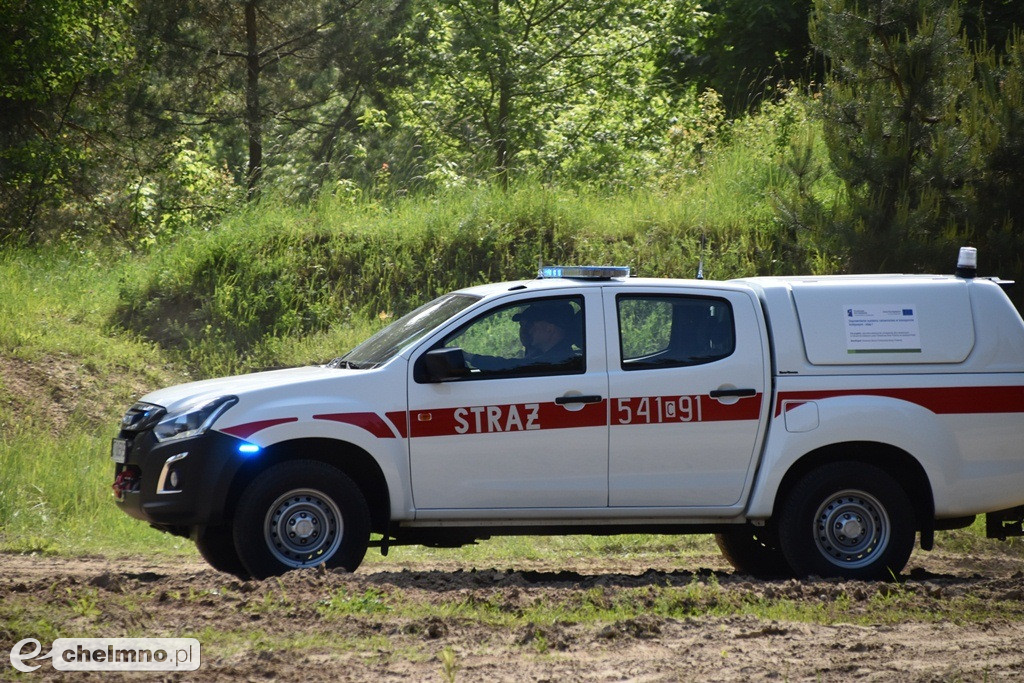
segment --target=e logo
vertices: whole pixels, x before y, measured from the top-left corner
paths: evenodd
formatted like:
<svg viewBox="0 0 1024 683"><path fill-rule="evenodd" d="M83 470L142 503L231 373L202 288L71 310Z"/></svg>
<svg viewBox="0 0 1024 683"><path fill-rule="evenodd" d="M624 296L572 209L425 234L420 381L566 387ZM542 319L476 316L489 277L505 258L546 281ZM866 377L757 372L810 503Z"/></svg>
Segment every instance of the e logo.
<svg viewBox="0 0 1024 683"><path fill-rule="evenodd" d="M34 659L41 653L41 645L39 641L33 638L27 638L20 641L13 646L10 653L10 660L13 667L21 672L29 673L38 669L41 665L29 666L23 663L26 659ZM27 644L34 644L34 649L28 654L23 653L23 647ZM53 653L49 653L38 658L41 659L48 659Z"/></svg>

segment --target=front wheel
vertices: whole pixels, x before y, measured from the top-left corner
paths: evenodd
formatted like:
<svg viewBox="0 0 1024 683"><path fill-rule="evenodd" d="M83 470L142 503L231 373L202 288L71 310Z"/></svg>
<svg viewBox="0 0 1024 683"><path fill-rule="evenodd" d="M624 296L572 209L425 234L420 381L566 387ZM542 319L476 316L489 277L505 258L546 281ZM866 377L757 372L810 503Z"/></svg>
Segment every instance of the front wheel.
<svg viewBox="0 0 1024 683"><path fill-rule="evenodd" d="M250 578L248 570L242 564L234 545L232 529L229 525L202 526L193 530L193 539L202 557L215 569L235 576L243 580Z"/></svg>
<svg viewBox="0 0 1024 683"><path fill-rule="evenodd" d="M869 580L895 580L905 566L912 552L916 529L914 512L908 496L899 484L883 471L873 466L855 462L843 462L821 467L806 474L795 485L783 503L779 518L779 536L781 549L787 561L798 576L814 575Z"/></svg>
<svg viewBox="0 0 1024 683"><path fill-rule="evenodd" d="M252 481L242 494L234 515L234 545L243 564L252 576L258 579L279 575L293 569L323 565L354 571L362 561L369 542L370 518L367 503L358 486L346 475L335 468L317 461L293 461L279 464L263 472Z"/></svg>

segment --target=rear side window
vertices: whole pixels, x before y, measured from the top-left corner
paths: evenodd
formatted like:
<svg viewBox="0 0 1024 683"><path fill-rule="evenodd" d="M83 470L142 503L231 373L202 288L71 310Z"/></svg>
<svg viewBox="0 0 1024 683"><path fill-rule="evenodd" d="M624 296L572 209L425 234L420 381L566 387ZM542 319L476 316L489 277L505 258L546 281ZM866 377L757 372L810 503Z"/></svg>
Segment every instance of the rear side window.
<svg viewBox="0 0 1024 683"><path fill-rule="evenodd" d="M720 298L659 295L619 295L617 302L620 348L623 370L634 370L681 367L705 364L726 358L735 351L735 329L731 307L727 301Z"/></svg>

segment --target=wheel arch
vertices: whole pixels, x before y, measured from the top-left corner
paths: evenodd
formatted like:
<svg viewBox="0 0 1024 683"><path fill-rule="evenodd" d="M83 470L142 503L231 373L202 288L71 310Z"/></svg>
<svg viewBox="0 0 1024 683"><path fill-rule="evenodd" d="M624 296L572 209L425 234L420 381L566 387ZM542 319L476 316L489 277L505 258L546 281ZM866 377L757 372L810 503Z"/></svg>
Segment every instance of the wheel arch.
<svg viewBox="0 0 1024 683"><path fill-rule="evenodd" d="M362 492L370 511L372 532L386 533L390 520L390 495L386 479L378 463L367 451L351 443L329 438L300 438L277 443L264 449L258 456L244 463L235 474L230 485L226 499L224 513L226 518L231 518L243 492L253 479L268 468L283 462L298 460L314 460L336 468L348 476Z"/></svg>
<svg viewBox="0 0 1024 683"><path fill-rule="evenodd" d="M794 462L784 476L776 492L773 509L776 515L782 503L789 495L794 485L808 472L831 463L850 462L869 464L889 474L908 496L916 516L915 527L922 532L922 546L927 544L934 529L934 499L931 484L924 468L914 456L904 450L890 444L867 441L855 441L832 444L815 449Z"/></svg>

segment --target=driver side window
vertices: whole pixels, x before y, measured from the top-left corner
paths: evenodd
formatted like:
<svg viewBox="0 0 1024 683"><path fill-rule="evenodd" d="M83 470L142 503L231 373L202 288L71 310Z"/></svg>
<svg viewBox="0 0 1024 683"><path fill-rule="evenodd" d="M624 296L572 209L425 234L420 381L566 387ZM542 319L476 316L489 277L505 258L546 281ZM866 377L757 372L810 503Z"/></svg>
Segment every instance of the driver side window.
<svg viewBox="0 0 1024 683"><path fill-rule="evenodd" d="M462 349L469 372L465 379L483 379L581 373L585 371L584 326L583 303L582 297L561 297L561 298L530 300L501 307L483 314L444 339L437 348Z"/></svg>
<svg viewBox="0 0 1024 683"><path fill-rule="evenodd" d="M522 357L524 350L518 335L518 325L512 318L523 307L515 306L503 308L493 311L474 321L467 327L446 340L443 345L446 348L461 348L466 354L477 354L508 358Z"/></svg>

